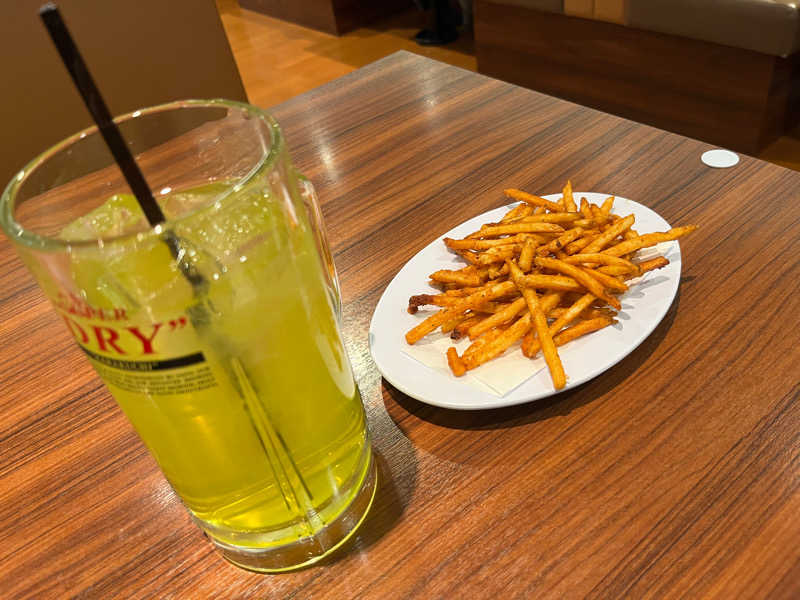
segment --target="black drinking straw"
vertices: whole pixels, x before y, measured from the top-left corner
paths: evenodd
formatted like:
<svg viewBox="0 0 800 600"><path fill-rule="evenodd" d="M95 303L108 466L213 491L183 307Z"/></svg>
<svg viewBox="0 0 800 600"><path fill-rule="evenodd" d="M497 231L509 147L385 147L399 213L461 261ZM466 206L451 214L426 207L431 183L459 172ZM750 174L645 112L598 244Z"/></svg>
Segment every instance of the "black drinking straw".
<svg viewBox="0 0 800 600"><path fill-rule="evenodd" d="M165 218L150 189L112 117L81 56L55 4L51 2L40 7L39 13L63 61L82 97L86 106L97 125L100 132L151 226L163 223Z"/></svg>
<svg viewBox="0 0 800 600"><path fill-rule="evenodd" d="M151 227L161 224L166 220L129 148L115 123L74 41L67 28L55 3L50 2L39 8L39 14L51 37L62 59L111 153ZM207 284L202 275L191 265L182 259L184 253L179 240L172 230L164 232L163 240L168 246L182 273L192 286L196 293L201 293Z"/></svg>

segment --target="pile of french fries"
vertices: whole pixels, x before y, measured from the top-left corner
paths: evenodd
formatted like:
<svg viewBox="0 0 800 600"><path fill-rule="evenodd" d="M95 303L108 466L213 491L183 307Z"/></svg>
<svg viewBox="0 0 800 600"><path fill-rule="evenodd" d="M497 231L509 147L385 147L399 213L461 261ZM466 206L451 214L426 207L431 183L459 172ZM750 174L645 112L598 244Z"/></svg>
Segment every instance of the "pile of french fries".
<svg viewBox="0 0 800 600"><path fill-rule="evenodd" d="M582 198L577 206L569 180L559 201L552 201L515 189L505 189L505 196L520 202L497 223L488 223L462 240L444 238L446 246L465 260L468 266L457 270L439 270L430 275L431 282L443 293L410 296L408 311L415 315L420 306L431 305L441 308L406 333L407 344L413 344L437 329L457 340L467 335L473 343L459 356L455 346L447 350L448 364L454 375L459 376L501 355L520 339L523 355L533 359L541 349L556 390L566 386L566 376L557 348L577 338L616 323L614 318L621 306L617 296L628 290L626 281L667 265L669 261L662 256L636 262L637 251L660 243L677 239L695 230L695 225L672 228L665 232L639 234L632 228L636 219L633 214L622 217L612 213L614 196L597 206Z"/></svg>

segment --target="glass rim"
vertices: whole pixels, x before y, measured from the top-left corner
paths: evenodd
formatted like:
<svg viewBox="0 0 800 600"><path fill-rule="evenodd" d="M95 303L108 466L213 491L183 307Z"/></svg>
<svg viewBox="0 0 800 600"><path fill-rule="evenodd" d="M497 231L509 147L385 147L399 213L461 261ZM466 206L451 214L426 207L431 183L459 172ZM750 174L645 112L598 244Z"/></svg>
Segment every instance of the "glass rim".
<svg viewBox="0 0 800 600"><path fill-rule="evenodd" d="M99 127L94 124L63 139L50 147L31 160L13 176L0 197L0 226L11 241L37 250L52 251L91 247L120 243L133 238L142 241L148 238L160 237L167 229L216 205L212 203L192 210L180 216L142 230L108 237L99 236L86 240L65 240L57 237L39 234L23 227L14 217L16 194L27 178L49 159L71 145L91 135L99 135ZM204 107L223 107L239 109L264 121L268 126L270 138L270 148L253 166L248 173L235 180L232 189L239 189L259 175L272 167L283 150L284 140L277 122L268 112L249 104L225 99L184 99L139 109L114 117L113 121L117 124L129 121L140 116L180 109Z"/></svg>

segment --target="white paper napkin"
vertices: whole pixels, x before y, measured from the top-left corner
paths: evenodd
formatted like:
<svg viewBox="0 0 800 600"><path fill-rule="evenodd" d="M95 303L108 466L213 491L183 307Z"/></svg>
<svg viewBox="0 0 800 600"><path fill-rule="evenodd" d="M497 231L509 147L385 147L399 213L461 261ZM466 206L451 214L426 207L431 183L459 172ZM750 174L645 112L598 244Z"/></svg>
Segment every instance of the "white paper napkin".
<svg viewBox="0 0 800 600"><path fill-rule="evenodd" d="M522 354L519 343L515 343L501 356L469 371L459 380L480 390L501 397L507 394L545 367L545 362L540 353L536 359L529 359ZM405 345L404 353L425 365L450 377L454 377L447 363L446 352L451 345L456 347L460 356L472 342L466 337L454 342L448 335L439 332L431 334L422 340L411 346Z"/></svg>

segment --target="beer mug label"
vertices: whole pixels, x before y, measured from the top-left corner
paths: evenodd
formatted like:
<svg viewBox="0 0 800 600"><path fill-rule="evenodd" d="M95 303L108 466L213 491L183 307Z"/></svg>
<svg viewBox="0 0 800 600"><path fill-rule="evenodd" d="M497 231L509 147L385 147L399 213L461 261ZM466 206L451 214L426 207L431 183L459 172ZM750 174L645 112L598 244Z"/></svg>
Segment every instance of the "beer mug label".
<svg viewBox="0 0 800 600"><path fill-rule="evenodd" d="M154 323L131 323L124 308L103 309L92 307L78 297L60 293L53 303L78 344L106 384L124 391L153 395L177 395L201 391L218 386L214 373L202 351L193 328L185 315Z"/></svg>

